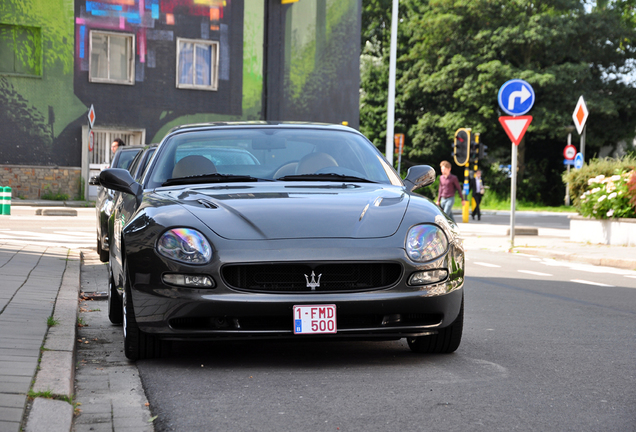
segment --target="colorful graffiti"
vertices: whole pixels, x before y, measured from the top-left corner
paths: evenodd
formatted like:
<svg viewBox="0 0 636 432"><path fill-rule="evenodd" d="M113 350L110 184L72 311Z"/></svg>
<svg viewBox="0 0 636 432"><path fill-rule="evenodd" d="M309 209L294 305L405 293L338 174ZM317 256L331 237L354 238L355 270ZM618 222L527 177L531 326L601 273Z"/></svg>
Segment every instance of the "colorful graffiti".
<svg viewBox="0 0 636 432"><path fill-rule="evenodd" d="M174 27L180 16L192 16L201 18L201 39L210 39L210 31L220 31L224 12L228 7L227 0L94 0L85 2L85 6L80 6L79 16L74 19L77 26L76 35L76 52L82 72L88 70L88 60L89 30L94 29L128 32L136 34L136 44L138 60L141 65L152 68L156 67L157 61L154 51L148 49L147 40L164 40L172 41L174 37L174 30L156 29L157 24ZM135 80L140 82L144 80L144 73L138 73Z"/></svg>

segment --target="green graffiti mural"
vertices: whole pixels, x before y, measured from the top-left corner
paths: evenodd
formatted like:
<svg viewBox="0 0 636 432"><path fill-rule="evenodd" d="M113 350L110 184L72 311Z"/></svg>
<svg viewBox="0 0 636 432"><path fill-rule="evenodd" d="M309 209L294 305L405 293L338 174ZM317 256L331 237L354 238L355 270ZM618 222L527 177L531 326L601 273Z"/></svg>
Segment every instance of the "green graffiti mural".
<svg viewBox="0 0 636 432"><path fill-rule="evenodd" d="M345 104L340 98L353 86L356 90L359 76L358 67L348 70L352 64L351 58L357 54L356 42L359 15L358 0L317 0L307 2L300 1L288 10L286 17L285 46L285 89L286 113L294 118L310 118L322 110L329 111L329 104ZM320 119L335 122L347 121L351 124L357 124L357 100L355 100L351 111L356 118L334 118Z"/></svg>
<svg viewBox="0 0 636 432"><path fill-rule="evenodd" d="M4 30L0 40L0 58L12 57L18 68L8 72L6 65L0 72L0 106L4 107L0 115L0 164L67 165L64 155L75 150L71 143L56 145L55 140L66 126L86 111L86 107L73 94L73 42L74 36L72 4L65 0L3 0L0 4L0 29ZM8 40L9 31L13 40Z"/></svg>

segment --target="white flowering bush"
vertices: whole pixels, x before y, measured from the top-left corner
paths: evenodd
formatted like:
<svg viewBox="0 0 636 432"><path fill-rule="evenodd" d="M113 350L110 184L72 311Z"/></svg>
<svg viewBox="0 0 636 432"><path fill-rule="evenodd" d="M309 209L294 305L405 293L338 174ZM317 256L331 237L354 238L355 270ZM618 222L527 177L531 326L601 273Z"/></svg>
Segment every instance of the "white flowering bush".
<svg viewBox="0 0 636 432"><path fill-rule="evenodd" d="M632 176L636 176L633 171L623 171L612 176L599 175L588 180L588 188L579 198L578 203L579 211L582 215L598 219L619 218L632 218L636 217L636 209L632 204L632 193L630 190L630 180Z"/></svg>

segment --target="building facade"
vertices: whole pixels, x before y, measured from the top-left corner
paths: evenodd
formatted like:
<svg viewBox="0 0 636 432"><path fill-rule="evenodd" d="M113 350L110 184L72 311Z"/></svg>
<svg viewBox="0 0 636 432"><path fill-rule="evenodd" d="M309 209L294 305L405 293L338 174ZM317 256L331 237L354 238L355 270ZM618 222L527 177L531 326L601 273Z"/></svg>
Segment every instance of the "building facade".
<svg viewBox="0 0 636 432"><path fill-rule="evenodd" d="M110 160L109 147L113 138L121 137L129 144L158 143L171 127L184 123L245 120L285 120L339 123L345 121L357 129L359 120L359 49L361 0L265 0L0 0L0 186L12 186L14 197L33 199L58 190L72 198L82 196L89 165L107 164ZM67 173L72 179L53 183L46 170ZM96 113L91 135L87 115L91 105ZM42 182L28 178L28 172L41 173ZM84 181L79 177L83 167Z"/></svg>

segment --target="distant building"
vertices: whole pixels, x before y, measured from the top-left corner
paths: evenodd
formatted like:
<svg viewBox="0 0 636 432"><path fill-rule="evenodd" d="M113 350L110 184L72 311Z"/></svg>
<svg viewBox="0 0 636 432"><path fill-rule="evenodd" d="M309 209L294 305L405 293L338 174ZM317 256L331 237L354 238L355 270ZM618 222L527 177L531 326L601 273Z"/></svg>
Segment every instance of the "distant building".
<svg viewBox="0 0 636 432"><path fill-rule="evenodd" d="M232 0L75 0L3 0L0 4L0 186L12 186L14 197L38 198L47 191L65 193L71 198L80 194L82 168L85 181L91 164L93 168L110 162L110 141L119 136L128 144L159 142L171 127L184 123L235 120L288 120L339 123L346 121L356 129L359 123L359 53L361 0ZM92 104L96 115L92 136L89 140L87 113Z"/></svg>

